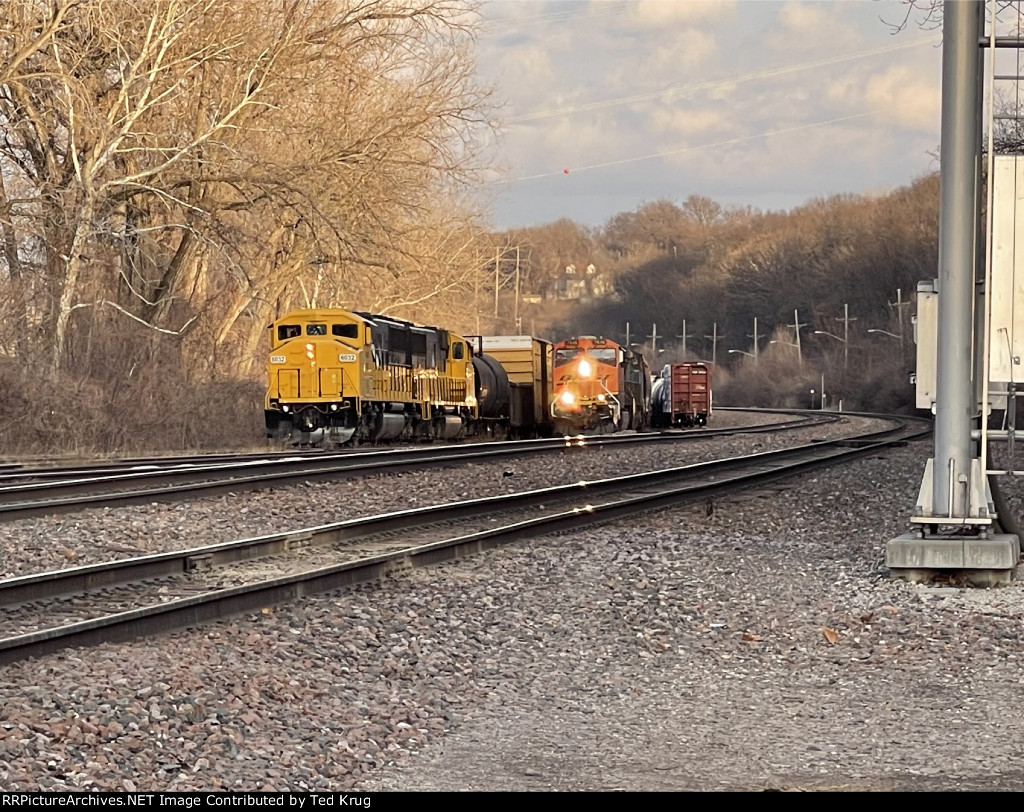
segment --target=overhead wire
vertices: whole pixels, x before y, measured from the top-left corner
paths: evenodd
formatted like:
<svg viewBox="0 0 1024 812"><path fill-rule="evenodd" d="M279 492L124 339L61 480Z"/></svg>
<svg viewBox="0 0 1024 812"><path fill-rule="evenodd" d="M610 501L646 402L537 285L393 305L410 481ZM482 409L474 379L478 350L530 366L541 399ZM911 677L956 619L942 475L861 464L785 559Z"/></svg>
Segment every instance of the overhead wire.
<svg viewBox="0 0 1024 812"><path fill-rule="evenodd" d="M571 168L573 173L616 166L704 149L719 148L758 139L791 133L814 128L827 126L886 112L884 108L821 121L813 122L780 129L675 149L665 150L649 154ZM559 176L567 173L565 169L495 181L495 185Z"/></svg>
<svg viewBox="0 0 1024 812"><path fill-rule="evenodd" d="M933 35L928 37L800 63L765 69L713 80L665 88L654 91L515 115L504 117L504 121L513 125L549 118L567 116L668 97L706 92L747 82L780 77L800 72L927 45L939 45L942 39ZM701 144L659 151L642 155L572 167L571 172L576 173L618 166L701 150L717 148L841 123L887 112L883 109L874 109L860 113ZM507 19L503 21L511 26L540 21L560 21L594 14L594 9L538 15L527 18ZM496 180L494 185L502 185L569 174L570 169L562 169ZM602 14L621 14L628 10L628 4L622 4Z"/></svg>
<svg viewBox="0 0 1024 812"><path fill-rule="evenodd" d="M782 66L720 79L666 88L650 92L506 117L505 122L517 123L586 112L650 100L672 95L687 94L727 87L745 82L778 77L802 71L834 65L853 60L940 42L932 37L844 54L792 65ZM572 167L571 171L575 173L644 161L699 150L721 147L804 130L832 125L885 112L881 108L860 113L702 144L660 151L644 155ZM498 185L557 176L568 173L564 169L498 180L493 183Z"/></svg>
<svg viewBox="0 0 1024 812"><path fill-rule="evenodd" d="M568 105L553 109L504 117L505 122L513 123L574 114L655 99L665 96L680 94L687 94L727 87L745 82L782 76L806 70L834 65L853 60L940 42L934 37L840 55L798 64L778 67L697 83L666 88L654 91L575 105Z"/></svg>

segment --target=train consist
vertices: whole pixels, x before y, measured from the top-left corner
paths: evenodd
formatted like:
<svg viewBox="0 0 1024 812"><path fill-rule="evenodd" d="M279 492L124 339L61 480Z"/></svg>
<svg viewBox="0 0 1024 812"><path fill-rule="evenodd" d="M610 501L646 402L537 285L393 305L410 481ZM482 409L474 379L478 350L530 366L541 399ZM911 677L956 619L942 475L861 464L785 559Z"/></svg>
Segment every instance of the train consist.
<svg viewBox="0 0 1024 812"><path fill-rule="evenodd" d="M656 428L705 426L712 411L711 369L709 364L701 362L665 364L652 387L652 426Z"/></svg>
<svg viewBox="0 0 1024 812"><path fill-rule="evenodd" d="M652 405L652 379L642 354L600 337L582 336L554 344L531 336L461 336L443 328L420 325L386 316L335 308L292 310L269 326L268 388L264 404L267 437L295 444L379 443L394 440L460 439L466 437L522 438L645 429L663 421ZM708 415L669 419L664 425L703 425Z"/></svg>
<svg viewBox="0 0 1024 812"><path fill-rule="evenodd" d="M631 429L642 431L650 427L652 382L649 368L642 354L602 337L584 336L558 342L554 349L554 372L555 396L551 404L551 415L555 432L561 434L574 434L588 432L607 432Z"/></svg>

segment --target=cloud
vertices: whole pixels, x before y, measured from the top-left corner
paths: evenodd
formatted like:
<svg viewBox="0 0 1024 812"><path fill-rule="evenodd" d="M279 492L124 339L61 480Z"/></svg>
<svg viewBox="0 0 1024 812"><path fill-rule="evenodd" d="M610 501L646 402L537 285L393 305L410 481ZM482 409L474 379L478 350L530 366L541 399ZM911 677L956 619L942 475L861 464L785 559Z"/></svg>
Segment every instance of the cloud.
<svg viewBox="0 0 1024 812"><path fill-rule="evenodd" d="M736 12L736 2L721 0L640 0L630 8L630 19L642 25L659 26L680 22L713 21L720 21L732 18Z"/></svg>
<svg viewBox="0 0 1024 812"><path fill-rule="evenodd" d="M835 6L829 11L820 5L806 2L795 2L791 1L783 4L779 11L778 19L784 31L799 34L818 34L827 27L830 20L830 11L835 11Z"/></svg>
<svg viewBox="0 0 1024 812"><path fill-rule="evenodd" d="M699 67L705 65L710 58L719 52L719 45L715 36L707 31L693 28L688 28L680 32L673 43L659 46L650 56L657 72L663 71L670 75L670 70L688 66Z"/></svg>
<svg viewBox="0 0 1024 812"><path fill-rule="evenodd" d="M500 53L499 59L501 84L504 97L516 107L528 110L537 104L537 87L549 88L564 87L564 83L556 81L560 71L557 70L549 49L534 45Z"/></svg>
<svg viewBox="0 0 1024 812"><path fill-rule="evenodd" d="M654 111L649 120L651 130L659 135L676 136L688 136L698 134L708 134L717 135L721 133L725 127L726 121L722 110L717 108L696 109L690 108Z"/></svg>
<svg viewBox="0 0 1024 812"><path fill-rule="evenodd" d="M893 124L919 129L933 129L939 121L941 105L941 89L934 76L925 75L907 66L899 65L869 79L864 90L864 97L867 105L873 108L886 108Z"/></svg>
<svg viewBox="0 0 1024 812"><path fill-rule="evenodd" d="M838 108L846 110L882 110L892 125L917 130L934 130L938 125L941 106L941 84L936 70L923 71L915 65L894 65L875 72L866 68L831 81L826 87L823 98Z"/></svg>

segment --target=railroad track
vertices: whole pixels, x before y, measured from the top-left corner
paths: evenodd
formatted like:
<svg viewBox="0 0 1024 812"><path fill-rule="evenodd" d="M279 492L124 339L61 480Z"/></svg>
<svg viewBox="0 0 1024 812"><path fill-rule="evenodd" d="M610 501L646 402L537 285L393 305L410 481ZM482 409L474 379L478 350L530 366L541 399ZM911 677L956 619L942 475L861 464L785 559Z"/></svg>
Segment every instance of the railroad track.
<svg viewBox="0 0 1024 812"><path fill-rule="evenodd" d="M127 640L211 621L221 617L373 579L398 570L461 557L508 542L703 499L839 463L926 435L931 427L907 424L866 435L628 476L398 512L261 537L0 581L0 616L8 637L0 641L0 664L76 646Z"/></svg>
<svg viewBox="0 0 1024 812"><path fill-rule="evenodd" d="M255 489L266 486L406 470L543 453L562 452L567 448L609 448L641 444L691 441L744 433L770 433L814 426L841 419L843 415L797 413L780 422L756 426L647 433L446 445L367 451L318 452L311 454L240 455L211 462L204 459L176 458L166 463L130 461L100 466L0 471L0 520L9 520L74 511L86 507L113 507L146 502L179 501L192 495L209 495Z"/></svg>

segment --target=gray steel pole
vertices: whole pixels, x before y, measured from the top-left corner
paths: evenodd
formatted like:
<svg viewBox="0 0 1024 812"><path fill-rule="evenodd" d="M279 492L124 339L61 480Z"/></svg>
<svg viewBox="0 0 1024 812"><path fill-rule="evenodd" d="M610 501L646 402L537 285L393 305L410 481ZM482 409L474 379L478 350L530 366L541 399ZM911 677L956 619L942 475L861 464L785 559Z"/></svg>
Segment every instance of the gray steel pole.
<svg viewBox="0 0 1024 812"><path fill-rule="evenodd" d="M849 331L849 326L848 303L844 303L844 370L848 368Z"/></svg>
<svg viewBox="0 0 1024 812"><path fill-rule="evenodd" d="M496 248L495 267L494 290L494 318L497 319L499 311L499 295L500 283L499 276L500 258L501 254L500 249Z"/></svg>
<svg viewBox="0 0 1024 812"><path fill-rule="evenodd" d="M943 13L942 94L940 176L939 281L936 412L933 473L933 516L967 517L969 509L968 491L972 453L970 435L975 410L971 352L976 216L978 201L977 177L981 136L978 120L981 60L979 42L985 5L979 0L944 0Z"/></svg>
<svg viewBox="0 0 1024 812"><path fill-rule="evenodd" d="M718 336L717 329L717 322L713 322L713 333L710 335L704 334L704 338L712 340L712 365L717 365L717 342L723 338Z"/></svg>
<svg viewBox="0 0 1024 812"><path fill-rule="evenodd" d="M517 245L516 252L515 281L515 294L514 317L514 323L517 334L521 332L519 312L520 294L520 247Z"/></svg>
<svg viewBox="0 0 1024 812"><path fill-rule="evenodd" d="M800 329L803 325L798 321L798 309L794 309L795 344L798 351L798 365L802 368L802 354L800 333Z"/></svg>

